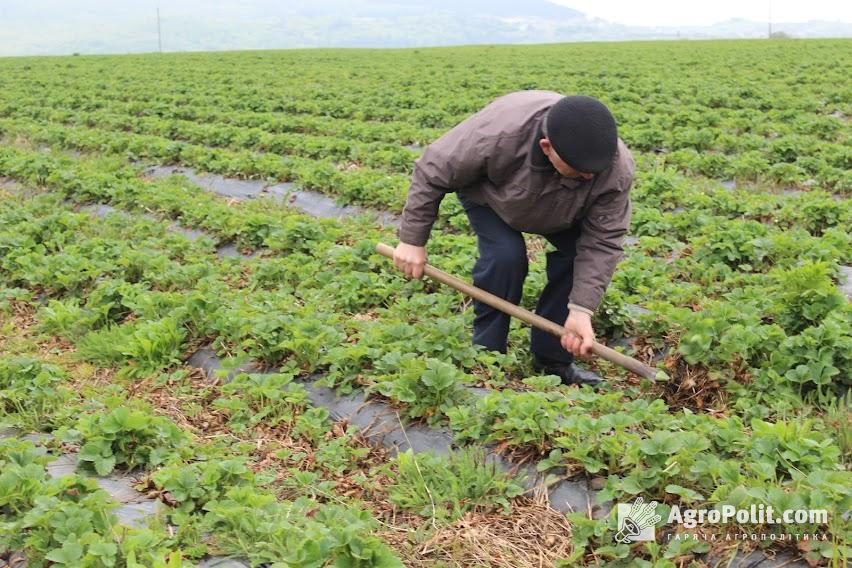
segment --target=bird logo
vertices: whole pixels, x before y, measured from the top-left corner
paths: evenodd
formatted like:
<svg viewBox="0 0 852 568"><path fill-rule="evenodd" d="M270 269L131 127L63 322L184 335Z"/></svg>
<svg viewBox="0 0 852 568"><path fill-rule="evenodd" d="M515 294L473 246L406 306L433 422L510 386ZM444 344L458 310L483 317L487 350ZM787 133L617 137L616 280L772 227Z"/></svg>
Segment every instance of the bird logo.
<svg viewBox="0 0 852 568"><path fill-rule="evenodd" d="M632 505L624 504L618 504L618 532L615 537L616 542L627 543L654 540L654 525L661 520L661 516L656 514L657 501L645 504L641 496L636 499Z"/></svg>

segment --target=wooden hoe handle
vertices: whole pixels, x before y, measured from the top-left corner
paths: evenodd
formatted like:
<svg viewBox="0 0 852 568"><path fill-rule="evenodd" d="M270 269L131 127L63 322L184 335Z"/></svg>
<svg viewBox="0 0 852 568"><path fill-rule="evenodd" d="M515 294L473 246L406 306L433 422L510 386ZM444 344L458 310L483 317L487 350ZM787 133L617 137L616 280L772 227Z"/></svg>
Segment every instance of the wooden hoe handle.
<svg viewBox="0 0 852 568"><path fill-rule="evenodd" d="M428 264L424 268L424 273L431 278L451 287L476 300L480 301L524 322L558 337L566 334L564 327L470 284ZM636 374L652 380L656 379L658 371L654 368L599 343L595 341L590 349L595 355L620 366ZM376 252L393 260L394 248L384 243L377 243Z"/></svg>

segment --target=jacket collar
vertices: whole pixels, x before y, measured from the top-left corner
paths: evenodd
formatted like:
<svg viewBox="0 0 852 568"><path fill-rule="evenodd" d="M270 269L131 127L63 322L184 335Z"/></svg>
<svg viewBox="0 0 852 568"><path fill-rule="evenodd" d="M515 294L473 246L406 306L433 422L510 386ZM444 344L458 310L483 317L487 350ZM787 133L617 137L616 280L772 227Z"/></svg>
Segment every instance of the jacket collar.
<svg viewBox="0 0 852 568"><path fill-rule="evenodd" d="M536 127L536 134L533 139L530 151L531 158L530 162L533 169L540 171L549 171L556 172L556 171L551 162L541 149L539 141L544 137L541 121Z"/></svg>

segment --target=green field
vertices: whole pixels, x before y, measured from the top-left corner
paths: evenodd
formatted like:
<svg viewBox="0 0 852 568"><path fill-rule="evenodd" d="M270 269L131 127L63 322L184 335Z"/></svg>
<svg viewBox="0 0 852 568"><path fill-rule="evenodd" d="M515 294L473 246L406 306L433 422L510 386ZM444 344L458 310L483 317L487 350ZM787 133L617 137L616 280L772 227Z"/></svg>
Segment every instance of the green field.
<svg viewBox="0 0 852 568"><path fill-rule="evenodd" d="M704 566L757 548L816 566L844 566L849 556L852 431L852 306L844 279L852 279L852 82L852 40L615 43L380 50L326 50L0 59L0 434L0 495L0 567L22 552L31 566L194 566L210 555L240 558L255 566ZM414 161L423 147L494 98L524 88L597 96L611 108L637 163L630 243L593 322L599 340L665 370L670 380L651 383L602 360L589 362L609 383L599 391L564 386L531 370L527 327L513 323L508 354L493 354L470 345L473 308L465 297L433 282L407 280L373 250L376 242L396 243L394 230L367 214L337 219L315 218L262 191L255 199L223 198L182 175L153 176L152 165L326 194L339 202L399 215L403 207ZM450 432L457 450L447 455L392 451L316 401L322 385L387 406L404 428ZM749 525L706 523L691 531L666 524L669 509L762 505L780 510L827 509L829 522ZM456 198L448 195L428 246L431 264L469 280L477 241ZM537 471L545 482L583 481L596 503L565 515L517 476L488 464L483 448ZM615 513L597 505L637 498L658 501L657 542L618 544ZM160 502L158 514L131 528L114 514L120 504L95 481L110 474L133 475L140 494ZM522 304L531 310L545 281L543 239L529 236L532 261ZM220 355L226 372L212 381L187 360L204 346ZM77 473L51 478L51 460L74 453ZM673 538L674 532L724 535L716 540ZM771 534L762 540L725 540L724 534ZM775 537L780 534L824 534L816 541Z"/></svg>

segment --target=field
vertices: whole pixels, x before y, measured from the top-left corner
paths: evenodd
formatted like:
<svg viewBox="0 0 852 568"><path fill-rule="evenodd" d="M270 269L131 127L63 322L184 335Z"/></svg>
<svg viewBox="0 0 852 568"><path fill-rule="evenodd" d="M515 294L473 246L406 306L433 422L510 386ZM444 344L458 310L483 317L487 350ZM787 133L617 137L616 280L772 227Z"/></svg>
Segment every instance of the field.
<svg viewBox="0 0 852 568"><path fill-rule="evenodd" d="M332 50L0 59L0 566L569 566L699 567L735 559L743 566L845 566L850 552L852 405L852 205L852 40L775 40L510 46L392 50ZM667 371L669 381L643 380L599 359L588 363L609 381L603 390L569 387L531 370L527 327L513 323L507 355L486 352L471 345L472 305L464 296L428 280L407 280L373 249L377 242L395 243L394 219L402 210L414 160L428 143L499 95L525 88L594 95L610 105L636 161L631 239L594 322L598 340ZM455 196L447 196L428 248L431 264L468 280L476 255L476 239ZM671 525L669 510L723 507L828 510L828 522ZM639 498L659 502L656 542L618 543L615 504ZM529 236L531 265L521 305L532 309L544 282L545 241Z"/></svg>

